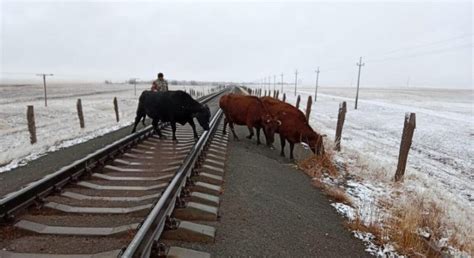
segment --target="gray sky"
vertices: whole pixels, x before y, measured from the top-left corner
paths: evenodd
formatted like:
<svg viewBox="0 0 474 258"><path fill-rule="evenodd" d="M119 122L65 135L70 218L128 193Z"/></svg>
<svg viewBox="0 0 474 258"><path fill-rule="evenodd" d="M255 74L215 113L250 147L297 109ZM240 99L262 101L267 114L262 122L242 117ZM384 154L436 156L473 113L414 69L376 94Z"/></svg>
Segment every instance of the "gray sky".
<svg viewBox="0 0 474 258"><path fill-rule="evenodd" d="M430 87L465 88L473 86L473 38L472 17L473 7L471 1L427 2L250 2L131 2L105 2L101 1L53 2L9 1L1 0L1 76L3 81L37 79L33 73L42 72L54 73L52 80L75 80L80 78L90 80L119 80L135 77L152 80L160 70L167 78L203 80L254 81L267 77L284 73L285 80L294 81L294 70L298 69L302 84L314 84L316 67L320 65L320 84L324 86L349 86L356 83L358 57L363 56L362 84L368 86L405 87L409 78L411 86Z"/></svg>

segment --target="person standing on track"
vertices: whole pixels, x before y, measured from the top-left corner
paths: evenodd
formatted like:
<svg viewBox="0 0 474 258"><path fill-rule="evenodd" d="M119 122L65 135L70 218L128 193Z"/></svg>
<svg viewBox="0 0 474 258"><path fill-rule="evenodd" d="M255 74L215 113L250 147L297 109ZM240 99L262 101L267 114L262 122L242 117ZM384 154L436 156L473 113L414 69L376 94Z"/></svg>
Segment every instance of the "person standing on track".
<svg viewBox="0 0 474 258"><path fill-rule="evenodd" d="M167 80L164 79L163 73L158 73L158 77L157 80L153 81L151 89L151 91L159 91L157 92L164 91L168 91L168 84Z"/></svg>

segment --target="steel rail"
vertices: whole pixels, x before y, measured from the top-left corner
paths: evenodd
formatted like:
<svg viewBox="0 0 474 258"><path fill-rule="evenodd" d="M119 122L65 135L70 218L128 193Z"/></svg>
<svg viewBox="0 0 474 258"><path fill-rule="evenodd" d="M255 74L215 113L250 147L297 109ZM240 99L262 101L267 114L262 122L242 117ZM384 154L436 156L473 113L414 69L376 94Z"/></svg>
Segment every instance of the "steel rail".
<svg viewBox="0 0 474 258"><path fill-rule="evenodd" d="M217 128L223 113L221 109L219 109L212 119L210 126L210 130L204 132L188 154L172 180L163 192L158 201L153 207L149 214L139 228L133 239L125 250L120 256L126 258L131 257L149 257L156 242L165 228L166 221L173 211L178 197L182 194L182 191L191 175L195 164L198 160L200 155L208 143L211 136Z"/></svg>
<svg viewBox="0 0 474 258"><path fill-rule="evenodd" d="M76 181L85 173L90 173L92 169L100 165L104 165L107 160L124 151L141 140L150 136L154 133L151 125L135 133L114 142L90 154L85 157L74 162L32 183L17 191L5 195L0 201L0 222L8 222L14 220L14 214L27 207L35 203L40 204L44 203L44 198L52 192L59 191L67 184L72 181ZM199 103L205 103L217 96L227 89L220 91L199 99Z"/></svg>

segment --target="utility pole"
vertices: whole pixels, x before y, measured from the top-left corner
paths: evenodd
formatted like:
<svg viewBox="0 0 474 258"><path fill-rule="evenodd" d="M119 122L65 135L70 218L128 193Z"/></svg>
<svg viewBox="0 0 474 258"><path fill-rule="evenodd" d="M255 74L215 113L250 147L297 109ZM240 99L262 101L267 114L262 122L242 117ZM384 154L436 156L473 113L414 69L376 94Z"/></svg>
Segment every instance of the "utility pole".
<svg viewBox="0 0 474 258"><path fill-rule="evenodd" d="M355 64L358 66L359 66L358 75L357 86L357 90L355 104L355 109L357 109L358 101L359 90L360 82L361 67L365 65L366 64L362 63L362 57L360 57L359 63Z"/></svg>
<svg viewBox="0 0 474 258"><path fill-rule="evenodd" d="M45 107L47 107L47 96L46 81L46 76L53 76L53 74L35 74L38 76L42 76L43 78L44 89L44 93Z"/></svg>
<svg viewBox="0 0 474 258"><path fill-rule="evenodd" d="M315 92L315 96L314 100L316 103L317 97L318 86L319 76L319 72L320 74L319 66L315 72L316 72L316 81Z"/></svg>
<svg viewBox="0 0 474 258"><path fill-rule="evenodd" d="M136 97L136 86L137 80L140 78L131 78L130 80L134 85L134 94Z"/></svg>
<svg viewBox="0 0 474 258"><path fill-rule="evenodd" d="M283 95L283 76L284 76L282 72L281 77L281 92Z"/></svg>
<svg viewBox="0 0 474 258"><path fill-rule="evenodd" d="M297 79L298 71L296 68L295 73L295 87L294 94L296 97L297 85Z"/></svg>

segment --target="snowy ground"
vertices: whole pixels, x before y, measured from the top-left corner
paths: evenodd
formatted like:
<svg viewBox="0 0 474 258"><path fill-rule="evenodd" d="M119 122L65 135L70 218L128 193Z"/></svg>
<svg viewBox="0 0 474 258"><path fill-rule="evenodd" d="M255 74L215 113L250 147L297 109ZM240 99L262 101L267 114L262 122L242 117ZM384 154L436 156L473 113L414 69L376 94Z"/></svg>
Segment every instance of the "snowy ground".
<svg viewBox="0 0 474 258"><path fill-rule="evenodd" d="M135 97L133 85L121 84L92 84L48 84L48 107L44 106L43 85L0 85L0 173L14 168L38 157L48 152L79 143L131 124L134 118L138 101L138 97L143 90L150 88L149 84L137 85L137 93ZM26 118L26 105L34 105L35 119L37 130L37 143L33 145L30 144ZM85 129L80 129L76 108L76 100L81 97L85 123ZM120 122L116 123L113 102L113 97L117 97L120 115ZM207 93L211 86L195 86L194 89ZM190 89L190 86L170 86L170 89Z"/></svg>
<svg viewBox="0 0 474 258"><path fill-rule="evenodd" d="M356 205L356 210L352 210L348 207L344 208L342 204L335 205L336 208L350 218L352 213L358 213L364 220L373 220L374 214L384 215L384 211L373 211L381 207L374 207L378 200L397 198L398 194L405 195L421 196L432 200L445 209L447 215L445 219L448 226L457 227L462 236L468 236L471 240L474 233L472 219L474 212L474 168L473 164L474 148L474 95L472 90L412 89L360 89L358 110L354 110L355 88L320 88L317 101L313 104L310 122L315 130L328 135L326 143L334 142L339 103L346 100L348 109L342 135L342 152L335 155L335 159L349 165L349 172L357 176L357 180L347 182L346 190ZM409 156L405 179L401 186L394 184L392 180L396 169L405 112L416 112L416 128ZM305 110L308 94L314 95L314 88L303 88L297 91L301 96L300 110ZM294 105L296 101L293 89L286 91L287 101Z"/></svg>

